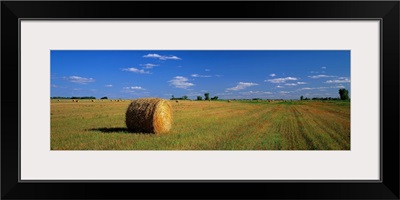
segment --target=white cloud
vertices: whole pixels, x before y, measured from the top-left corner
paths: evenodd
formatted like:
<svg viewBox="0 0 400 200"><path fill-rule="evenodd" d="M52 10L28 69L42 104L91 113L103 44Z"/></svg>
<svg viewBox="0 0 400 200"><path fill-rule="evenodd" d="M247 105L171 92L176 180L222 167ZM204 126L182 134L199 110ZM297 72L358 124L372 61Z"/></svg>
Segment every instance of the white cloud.
<svg viewBox="0 0 400 200"><path fill-rule="evenodd" d="M277 75L273 73L268 76L274 77Z"/></svg>
<svg viewBox="0 0 400 200"><path fill-rule="evenodd" d="M148 71L142 70L144 69L130 68L126 68L121 70L126 71L137 73L140 74L150 74L150 72Z"/></svg>
<svg viewBox="0 0 400 200"><path fill-rule="evenodd" d="M132 86L130 87L125 87L122 89L129 90L145 90L145 89L139 86Z"/></svg>
<svg viewBox="0 0 400 200"><path fill-rule="evenodd" d="M283 86L278 85L278 86L275 87L279 88L284 88L284 86Z"/></svg>
<svg viewBox="0 0 400 200"><path fill-rule="evenodd" d="M257 83L245 82L239 82L237 86L231 88L227 88L227 90L234 90L232 91L242 90L248 87L258 85Z"/></svg>
<svg viewBox="0 0 400 200"><path fill-rule="evenodd" d="M234 93L228 92L224 92L222 93L218 93L214 94L219 96L220 94L222 96L231 95Z"/></svg>
<svg viewBox="0 0 400 200"><path fill-rule="evenodd" d="M320 78L324 78L335 77L337 76L323 75L316 75L314 76L309 76L307 77L317 79Z"/></svg>
<svg viewBox="0 0 400 200"><path fill-rule="evenodd" d="M295 83L287 83L284 85L289 86L297 86L297 84Z"/></svg>
<svg viewBox="0 0 400 200"><path fill-rule="evenodd" d="M326 69L326 67L321 67L322 69Z"/></svg>
<svg viewBox="0 0 400 200"><path fill-rule="evenodd" d="M302 88L298 90L311 90L324 89L329 88L327 87L313 87L315 88L305 87L307 88Z"/></svg>
<svg viewBox="0 0 400 200"><path fill-rule="evenodd" d="M144 67L142 68L150 69L156 66L160 66L159 65L148 63L146 64L140 64L140 66Z"/></svg>
<svg viewBox="0 0 400 200"><path fill-rule="evenodd" d="M110 85L105 85L105 87L113 87L113 85L109 84Z"/></svg>
<svg viewBox="0 0 400 200"><path fill-rule="evenodd" d="M168 56L156 54L149 54L142 56L145 58L156 58L162 60L180 60L182 59L178 57L173 55Z"/></svg>
<svg viewBox="0 0 400 200"><path fill-rule="evenodd" d="M193 77L201 77L206 78L211 77L213 76L207 75L203 75L195 74L190 75Z"/></svg>
<svg viewBox="0 0 400 200"><path fill-rule="evenodd" d="M239 94L246 95L261 95L272 94L272 92L258 91L251 91L247 92L242 92Z"/></svg>
<svg viewBox="0 0 400 200"><path fill-rule="evenodd" d="M285 78L278 78L265 80L265 82L278 83L285 83L287 81L294 81L298 80L297 78L293 77L287 77Z"/></svg>
<svg viewBox="0 0 400 200"><path fill-rule="evenodd" d="M205 69L206 72L207 70L207 72L212 70L209 69Z"/></svg>
<svg viewBox="0 0 400 200"><path fill-rule="evenodd" d="M194 91L191 92L186 94L187 97L188 95L189 99L191 97L204 96L204 93L198 92L192 92Z"/></svg>
<svg viewBox="0 0 400 200"><path fill-rule="evenodd" d="M332 88L344 88L346 87L342 85L339 85L335 86L330 87Z"/></svg>
<svg viewBox="0 0 400 200"><path fill-rule="evenodd" d="M51 84L51 87L64 89L67 88L69 87L57 85L55 84Z"/></svg>
<svg viewBox="0 0 400 200"><path fill-rule="evenodd" d="M335 80L329 80L324 83L350 83L350 79L349 79L345 77L340 77L339 79Z"/></svg>
<svg viewBox="0 0 400 200"><path fill-rule="evenodd" d="M188 78L180 76L177 76L175 77L171 80L168 82L172 83L170 84L176 87L177 88L187 89L188 88L192 86L194 86L194 84L189 82L188 83Z"/></svg>
<svg viewBox="0 0 400 200"><path fill-rule="evenodd" d="M308 84L305 82L297 82L298 85L304 84Z"/></svg>
<svg viewBox="0 0 400 200"><path fill-rule="evenodd" d="M291 92L285 91L280 91L279 93L283 94L287 94Z"/></svg>
<svg viewBox="0 0 400 200"><path fill-rule="evenodd" d="M82 84L86 84L92 82L93 82L96 80L92 78L87 78L76 76L70 76L68 77L64 77L64 79L70 82L75 83Z"/></svg>

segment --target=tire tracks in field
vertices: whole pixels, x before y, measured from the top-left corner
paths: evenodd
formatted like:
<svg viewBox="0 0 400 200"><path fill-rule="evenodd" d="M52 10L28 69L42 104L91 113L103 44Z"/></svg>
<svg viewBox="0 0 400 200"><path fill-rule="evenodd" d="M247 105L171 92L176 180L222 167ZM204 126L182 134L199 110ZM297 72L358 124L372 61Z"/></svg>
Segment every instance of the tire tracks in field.
<svg viewBox="0 0 400 200"><path fill-rule="evenodd" d="M320 146L316 144L314 140L312 140L311 136L305 130L304 124L300 118L301 113L295 108L293 107L290 108L292 114L293 114L296 121L297 127L302 138L304 139L307 146L308 147L312 147L310 148L314 150L318 149L318 146ZM291 140L290 142L292 143L295 141Z"/></svg>
<svg viewBox="0 0 400 200"><path fill-rule="evenodd" d="M189 138L188 142L193 144L196 149L205 149L209 150L216 149L224 149L224 143L231 140L232 135L237 134L238 127L247 128L245 123L256 117L259 113L260 107L266 108L261 105L257 106L243 107L243 105L237 104L229 104L228 106L224 105L216 107L207 112L207 116L204 116L203 108L197 110L198 114L196 111L190 111L196 115L191 115L199 118L195 123L190 125L191 130L196 130L194 131L182 131L188 126L184 124L185 122L185 118L181 118L178 123L183 123L179 129L175 128L176 133L181 134L182 137ZM267 111L271 109L267 109Z"/></svg>
<svg viewBox="0 0 400 200"><path fill-rule="evenodd" d="M276 115L277 111L279 110L280 106L276 106L272 107L268 106L259 113L259 107L256 107L253 111L252 109L253 114L249 115L244 118L242 116L242 123L238 124L227 131L229 140L227 143L226 138L222 138L219 143L219 146L221 146L225 149L236 149L235 147L239 147L238 149L254 149L257 145L262 137L265 133L266 127L270 126L271 124L269 119ZM251 136L254 140L248 140ZM244 146L252 146L248 148L244 148ZM253 142L253 145L249 144Z"/></svg>
<svg viewBox="0 0 400 200"><path fill-rule="evenodd" d="M310 116L308 121L313 129L317 132L325 133L330 138L340 147L346 149L348 149L350 141L346 141L346 133L343 132L343 128L337 128L337 123L335 123L334 122L335 116L330 113L328 118L324 113L323 109L321 113L321 109L313 107L308 107L307 112L303 112ZM329 144L325 142L324 146L329 147L331 148L333 144ZM339 122L338 124L342 125L342 122ZM339 119L340 121L344 119ZM312 125L310 124L314 124L314 126ZM323 116L321 115L324 114ZM321 131L316 131L319 130ZM325 140L320 140L323 141Z"/></svg>
<svg viewBox="0 0 400 200"><path fill-rule="evenodd" d="M345 119L349 118L350 112L347 112L345 109L341 108L342 106L339 107L341 109L338 109L338 107L339 106L334 106L334 103L332 106L332 103L318 103L320 104L316 104L313 107L326 112L331 115L336 116L340 116L340 119Z"/></svg>

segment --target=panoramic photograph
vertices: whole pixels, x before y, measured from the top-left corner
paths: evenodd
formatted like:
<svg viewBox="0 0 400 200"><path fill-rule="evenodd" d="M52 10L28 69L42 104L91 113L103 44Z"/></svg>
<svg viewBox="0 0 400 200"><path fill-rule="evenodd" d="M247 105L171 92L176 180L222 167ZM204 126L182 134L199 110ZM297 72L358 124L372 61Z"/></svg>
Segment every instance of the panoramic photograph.
<svg viewBox="0 0 400 200"><path fill-rule="evenodd" d="M350 50L345 50L51 50L50 55L50 150L350 150L351 137L350 128L351 83L350 72Z"/></svg>

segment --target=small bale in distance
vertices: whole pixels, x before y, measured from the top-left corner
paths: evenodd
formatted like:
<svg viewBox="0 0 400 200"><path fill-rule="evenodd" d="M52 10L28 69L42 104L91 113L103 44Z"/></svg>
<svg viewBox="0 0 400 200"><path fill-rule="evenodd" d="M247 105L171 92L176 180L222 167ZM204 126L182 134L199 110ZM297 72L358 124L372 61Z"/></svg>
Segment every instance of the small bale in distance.
<svg viewBox="0 0 400 200"><path fill-rule="evenodd" d="M176 103L179 103L178 99L177 101L176 99Z"/></svg>
<svg viewBox="0 0 400 200"><path fill-rule="evenodd" d="M132 101L129 106L126 112L126 120L125 120L127 127L130 132L138 132L153 133L158 134L167 133L171 129L173 120L172 117L172 108L168 100L163 99L159 98L140 98Z"/></svg>
<svg viewBox="0 0 400 200"><path fill-rule="evenodd" d="M228 103L231 103L231 100L228 100Z"/></svg>

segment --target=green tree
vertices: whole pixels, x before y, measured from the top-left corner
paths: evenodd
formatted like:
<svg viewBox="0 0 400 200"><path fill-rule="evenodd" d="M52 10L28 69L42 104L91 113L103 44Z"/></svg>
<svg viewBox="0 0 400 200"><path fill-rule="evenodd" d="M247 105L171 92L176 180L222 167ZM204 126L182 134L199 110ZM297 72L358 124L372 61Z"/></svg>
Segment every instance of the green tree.
<svg viewBox="0 0 400 200"><path fill-rule="evenodd" d="M218 100L218 96L215 96L210 99L212 100Z"/></svg>
<svg viewBox="0 0 400 200"><path fill-rule="evenodd" d="M301 95L300 100L303 100L305 98L302 96Z"/></svg>
<svg viewBox="0 0 400 200"><path fill-rule="evenodd" d="M183 100L187 100L188 99L188 95L187 97L186 95L182 97Z"/></svg>
<svg viewBox="0 0 400 200"><path fill-rule="evenodd" d="M202 100L202 96L197 96L197 100Z"/></svg>
<svg viewBox="0 0 400 200"><path fill-rule="evenodd" d="M209 95L209 93L205 93L204 96L205 94L205 100L210 100Z"/></svg>
<svg viewBox="0 0 400 200"><path fill-rule="evenodd" d="M342 100L348 100L349 98L348 94L348 90L344 88L340 89L339 88L339 93L341 101Z"/></svg>

